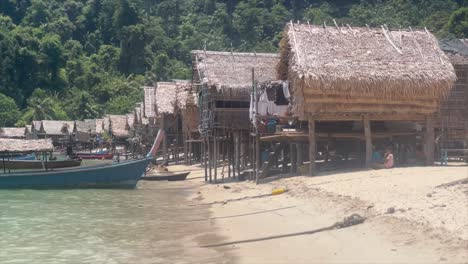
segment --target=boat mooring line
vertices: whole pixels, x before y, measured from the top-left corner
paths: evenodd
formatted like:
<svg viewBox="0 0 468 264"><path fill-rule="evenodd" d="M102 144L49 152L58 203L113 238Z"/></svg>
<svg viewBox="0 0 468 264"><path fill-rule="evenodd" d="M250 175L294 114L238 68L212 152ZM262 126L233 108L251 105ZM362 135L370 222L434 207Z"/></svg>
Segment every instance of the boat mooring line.
<svg viewBox="0 0 468 264"><path fill-rule="evenodd" d="M186 221L183 222L191 222L204 221L220 219L233 218L238 217L247 216L265 213L283 210L294 208L297 206L287 206L289 207L285 207L274 209L261 211L257 212L249 213L234 215L218 217L207 218L203 219L197 219Z"/></svg>
<svg viewBox="0 0 468 264"><path fill-rule="evenodd" d="M239 198L234 199L230 199L222 201L217 201L208 203L192 204L187 206L202 206L220 204L225 204L229 202L232 202L245 200L249 199L262 198L266 197L273 196L272 194L263 194L261 195L251 196L247 196Z"/></svg>
<svg viewBox="0 0 468 264"><path fill-rule="evenodd" d="M342 221L337 222L330 226L308 231L277 235L270 236L258 238L234 241L216 244L201 246L207 248L225 246L238 244L256 242L275 239L304 235L308 235L320 232L344 228L360 224L364 222L366 218L363 217L358 214L352 214L351 216L347 217Z"/></svg>

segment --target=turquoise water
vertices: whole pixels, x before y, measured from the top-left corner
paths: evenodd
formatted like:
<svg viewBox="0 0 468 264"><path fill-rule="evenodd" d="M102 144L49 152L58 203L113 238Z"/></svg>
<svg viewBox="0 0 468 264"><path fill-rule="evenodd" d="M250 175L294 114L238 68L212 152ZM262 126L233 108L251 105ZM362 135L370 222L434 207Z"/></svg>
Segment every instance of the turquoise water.
<svg viewBox="0 0 468 264"><path fill-rule="evenodd" d="M198 208L189 208L180 204L186 194L175 188L162 188L158 185L150 185L136 190L24 190L0 191L0 263L164 263L175 261L190 263L180 256L180 251L187 236L208 230L208 226L187 225L187 220L208 216L206 210Z"/></svg>

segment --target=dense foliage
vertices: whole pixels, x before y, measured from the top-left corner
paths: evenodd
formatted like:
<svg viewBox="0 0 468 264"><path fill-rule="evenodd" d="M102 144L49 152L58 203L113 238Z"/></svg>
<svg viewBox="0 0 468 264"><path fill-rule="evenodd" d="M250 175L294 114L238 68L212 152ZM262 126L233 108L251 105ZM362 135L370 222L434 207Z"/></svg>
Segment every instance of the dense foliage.
<svg viewBox="0 0 468 264"><path fill-rule="evenodd" d="M190 78L190 49L232 50L266 52L275 52L285 23L291 20L308 20L312 23L331 24L334 17L341 24L378 26L384 23L393 28L406 27L425 27L442 37L468 38L468 10L466 0L307 0L57 0L0 0L0 93L7 96L0 95L0 106L11 103L10 96L23 112L19 125L34 119L66 118L75 119L92 118L107 113L119 114L128 112L142 97L141 85L161 80ZM11 117L19 118L12 105L12 112L0 122L11 124Z"/></svg>

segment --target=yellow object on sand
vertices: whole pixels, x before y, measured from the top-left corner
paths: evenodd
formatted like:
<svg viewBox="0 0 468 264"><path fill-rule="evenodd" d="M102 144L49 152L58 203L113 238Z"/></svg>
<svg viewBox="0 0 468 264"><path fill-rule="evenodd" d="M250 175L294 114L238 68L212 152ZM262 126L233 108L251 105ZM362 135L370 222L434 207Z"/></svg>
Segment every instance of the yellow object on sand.
<svg viewBox="0 0 468 264"><path fill-rule="evenodd" d="M271 194L272 195L276 195L281 194L287 191L285 190L287 189L281 188L277 188L279 189L274 189Z"/></svg>

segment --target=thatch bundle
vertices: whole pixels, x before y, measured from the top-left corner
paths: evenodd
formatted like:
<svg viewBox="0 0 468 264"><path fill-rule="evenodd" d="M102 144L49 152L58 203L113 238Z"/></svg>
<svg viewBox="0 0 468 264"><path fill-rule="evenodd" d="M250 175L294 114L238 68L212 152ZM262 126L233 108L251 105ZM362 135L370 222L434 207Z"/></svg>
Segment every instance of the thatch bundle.
<svg viewBox="0 0 468 264"><path fill-rule="evenodd" d="M293 97L292 108L295 115L302 116L306 113L317 114L366 113L389 114L427 114L436 112L441 98L447 94L456 78L453 67L447 57L439 48L436 38L429 32L422 30L407 30L389 31L386 27L378 28L324 27L305 24L291 24L287 26L281 44L281 61L278 65L278 76L283 79L289 78Z"/></svg>
<svg viewBox="0 0 468 264"><path fill-rule="evenodd" d="M217 52L196 50L192 52L194 72L194 78L221 94L227 100L233 100L230 98L240 97L245 100L249 100L249 96L252 85L252 67L255 71L255 81L260 82L270 81L276 79L275 65L278 64L279 58L278 54L262 53Z"/></svg>
<svg viewBox="0 0 468 264"><path fill-rule="evenodd" d="M52 151L53 149L52 140L50 139L25 140L21 139L12 139L0 138L0 152L21 152L44 151Z"/></svg>
<svg viewBox="0 0 468 264"><path fill-rule="evenodd" d="M26 133L26 128L24 127L2 127L4 128L0 128L0 138L24 138Z"/></svg>

